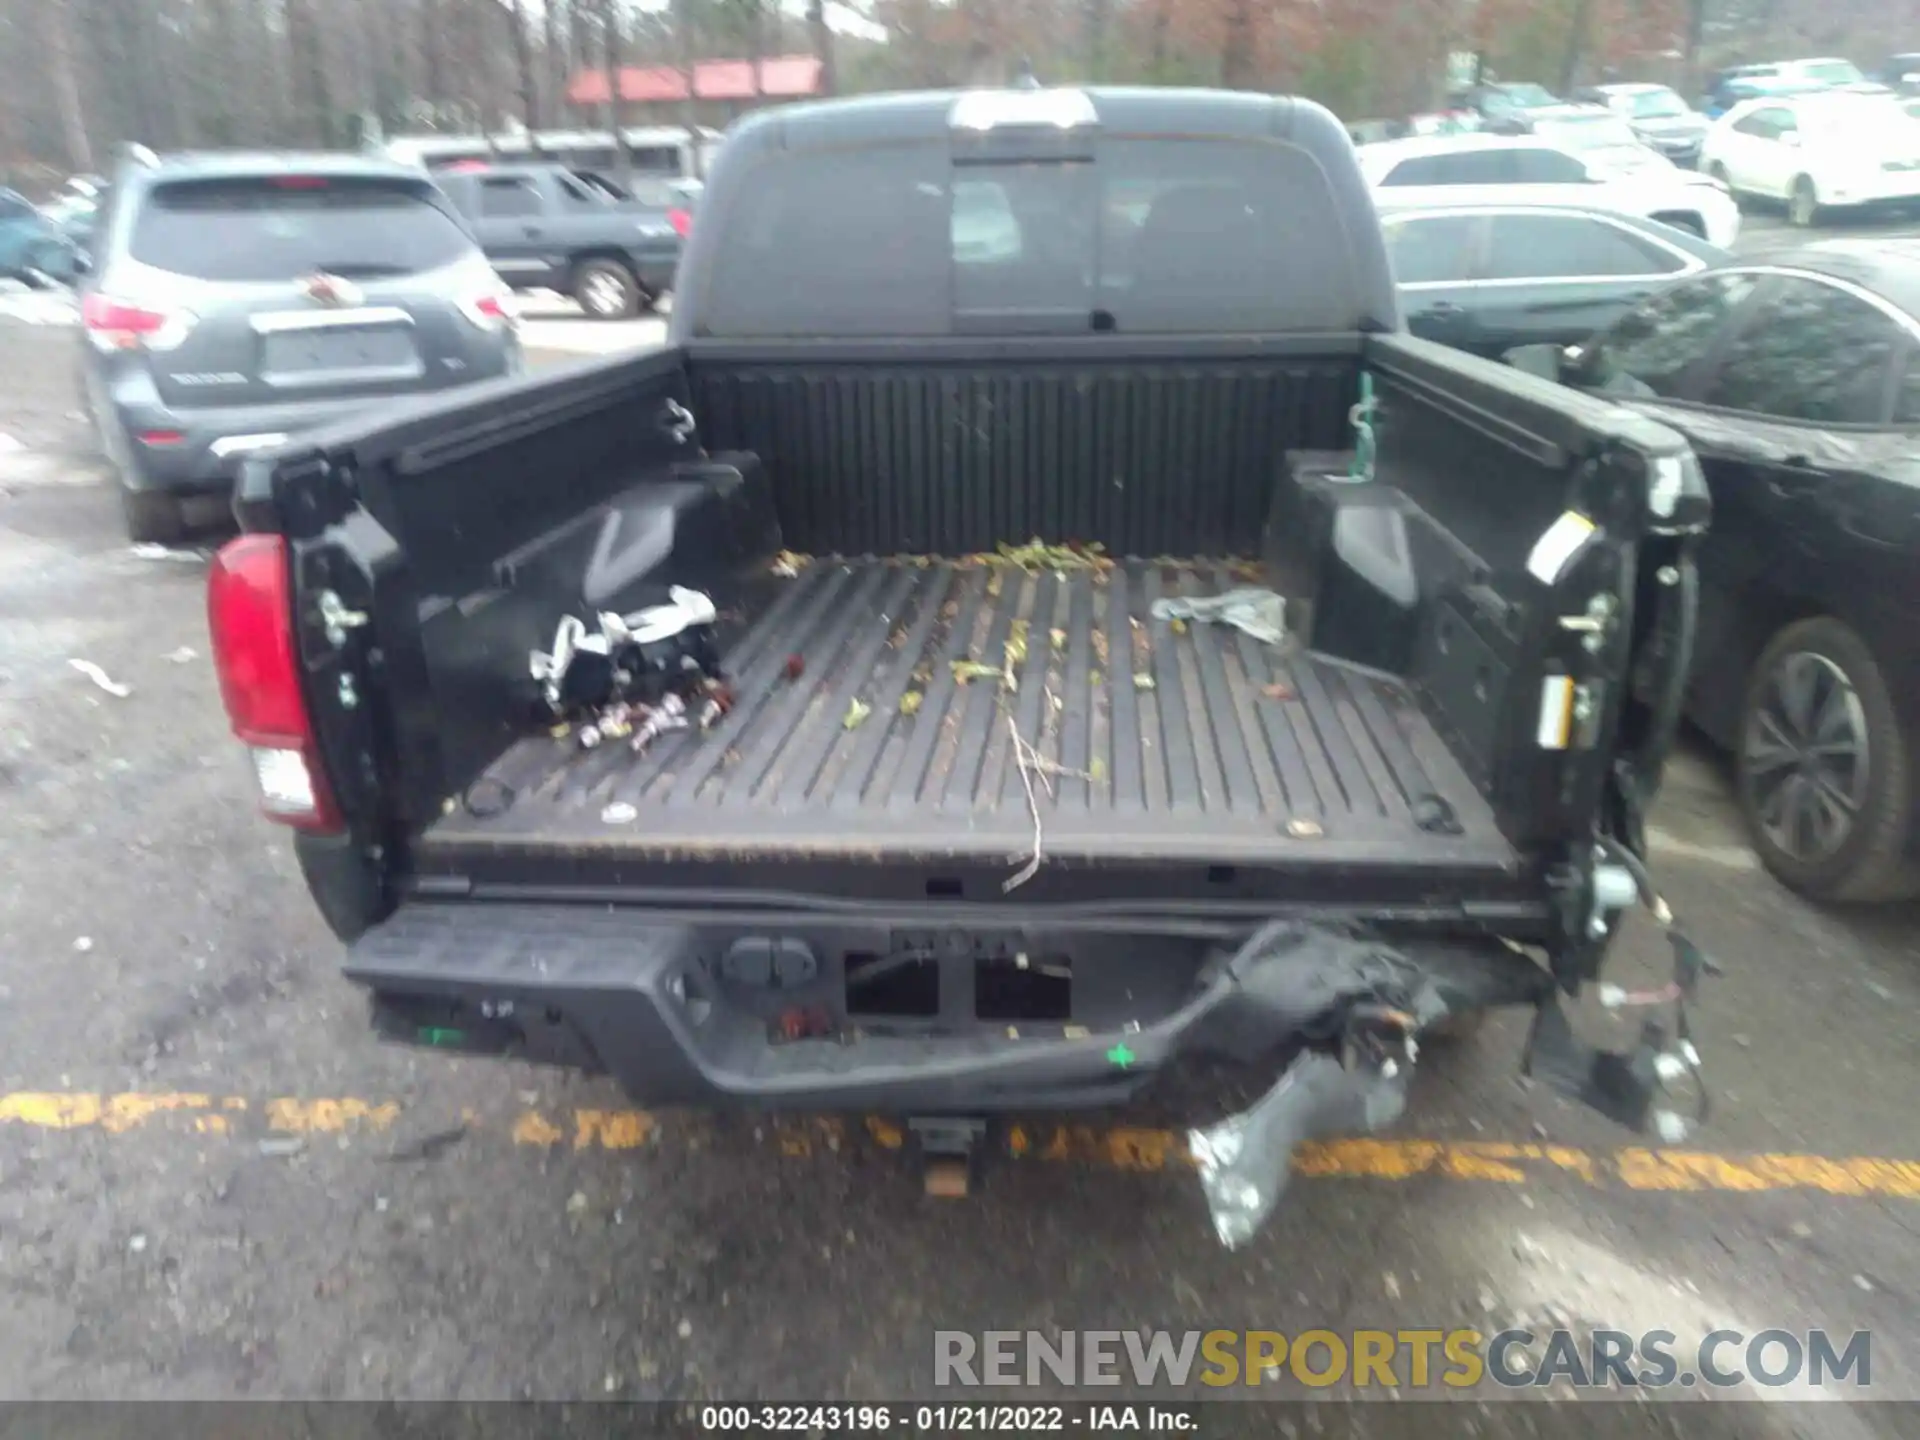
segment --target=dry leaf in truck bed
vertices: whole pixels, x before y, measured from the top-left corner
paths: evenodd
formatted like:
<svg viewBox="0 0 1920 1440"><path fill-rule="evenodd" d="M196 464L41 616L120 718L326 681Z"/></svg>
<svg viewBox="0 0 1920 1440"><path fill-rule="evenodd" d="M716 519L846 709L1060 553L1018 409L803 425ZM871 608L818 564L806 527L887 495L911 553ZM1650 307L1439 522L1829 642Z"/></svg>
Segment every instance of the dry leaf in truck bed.
<svg viewBox="0 0 1920 1440"><path fill-rule="evenodd" d="M1278 701L1287 701L1297 698L1297 693L1291 684L1283 681L1279 681L1263 686L1261 690L1262 695L1270 699Z"/></svg>
<svg viewBox="0 0 1920 1440"><path fill-rule="evenodd" d="M795 578L810 562L810 556L787 550L783 550L775 556L771 566L771 573L778 578Z"/></svg>
<svg viewBox="0 0 1920 1440"><path fill-rule="evenodd" d="M898 705L898 712L903 716L912 716L920 709L924 699L924 694L919 691L909 691L902 695Z"/></svg>
<svg viewBox="0 0 1920 1440"><path fill-rule="evenodd" d="M950 668L953 678L959 683L964 685L975 679L1002 679L1002 671L991 665L971 659L961 659L950 662Z"/></svg>
<svg viewBox="0 0 1920 1440"><path fill-rule="evenodd" d="M1151 691L1156 689L1156 683L1152 675L1144 672L1137 672L1132 679L1136 690Z"/></svg>
<svg viewBox="0 0 1920 1440"><path fill-rule="evenodd" d="M1024 663L1028 653L1028 643L1029 621L1017 620L1012 623L1005 647L1006 664L1010 668Z"/></svg>
<svg viewBox="0 0 1920 1440"><path fill-rule="evenodd" d="M855 697L850 702L842 723L844 729L851 730L863 723L871 713L871 706Z"/></svg>

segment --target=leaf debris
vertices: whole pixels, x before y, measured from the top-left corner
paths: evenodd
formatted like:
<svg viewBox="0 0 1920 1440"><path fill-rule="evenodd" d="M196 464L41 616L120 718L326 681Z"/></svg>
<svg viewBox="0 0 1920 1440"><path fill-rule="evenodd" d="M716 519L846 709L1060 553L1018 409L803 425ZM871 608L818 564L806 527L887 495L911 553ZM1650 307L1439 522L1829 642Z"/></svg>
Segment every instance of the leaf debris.
<svg viewBox="0 0 1920 1440"><path fill-rule="evenodd" d="M924 700L924 693L917 690L910 690L902 695L898 704L898 712L903 716L912 716L918 712Z"/></svg>
<svg viewBox="0 0 1920 1440"><path fill-rule="evenodd" d="M1297 698L1297 693L1292 685L1284 681L1277 681L1261 687L1261 694L1267 698L1278 701L1289 701Z"/></svg>
<svg viewBox="0 0 1920 1440"><path fill-rule="evenodd" d="M857 698L851 699L842 723L843 729L851 731L863 723L871 713L872 706Z"/></svg>
<svg viewBox="0 0 1920 1440"><path fill-rule="evenodd" d="M1152 691L1157 688L1154 678L1151 674L1144 672L1136 672L1133 677L1133 683L1136 690L1145 691Z"/></svg>

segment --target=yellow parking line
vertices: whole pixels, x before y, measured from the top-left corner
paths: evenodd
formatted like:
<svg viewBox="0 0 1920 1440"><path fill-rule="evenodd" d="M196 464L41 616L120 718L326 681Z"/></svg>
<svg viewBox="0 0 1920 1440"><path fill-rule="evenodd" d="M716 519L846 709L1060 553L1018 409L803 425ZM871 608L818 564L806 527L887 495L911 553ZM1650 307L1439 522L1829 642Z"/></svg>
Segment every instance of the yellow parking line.
<svg viewBox="0 0 1920 1440"><path fill-rule="evenodd" d="M1593 1150L1539 1143L1391 1138L1356 1138L1305 1143L1294 1153L1295 1172L1308 1177L1401 1181L1428 1175L1463 1181L1519 1185L1558 1175L1600 1188L1678 1192L1751 1192L1789 1190L1920 1200L1920 1160L1779 1153L1736 1155L1645 1147ZM399 1102L346 1097L250 1099L188 1092L15 1092L0 1094L0 1134L11 1128L44 1131L96 1130L115 1136L182 1114L197 1135L234 1137L243 1133L377 1135L391 1130L404 1112ZM684 1116L633 1109L526 1110L511 1118L486 1121L463 1111L468 1130L530 1148L629 1151L678 1140L695 1149L703 1142ZM1153 1172L1191 1163L1182 1134L1172 1130L1137 1126L1011 1122L997 1128L998 1147L1007 1157ZM890 1118L811 1116L766 1119L756 1130L782 1156L802 1158L859 1145L900 1152L910 1144L908 1130Z"/></svg>

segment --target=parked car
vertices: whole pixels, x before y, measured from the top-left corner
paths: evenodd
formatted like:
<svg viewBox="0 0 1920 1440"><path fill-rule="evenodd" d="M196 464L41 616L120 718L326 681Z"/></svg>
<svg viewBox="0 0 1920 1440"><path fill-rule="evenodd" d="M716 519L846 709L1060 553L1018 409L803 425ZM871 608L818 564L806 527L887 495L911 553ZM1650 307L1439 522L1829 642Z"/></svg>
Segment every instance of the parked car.
<svg viewBox="0 0 1920 1440"><path fill-rule="evenodd" d="M1702 163L1705 173L1727 185L1735 194L1784 201L1792 224L1811 227L1829 210L1920 204L1920 124L1892 97L1837 93L1799 95L1743 102L1714 124L1703 145Z"/></svg>
<svg viewBox="0 0 1920 1440"><path fill-rule="evenodd" d="M1595 209L1544 205L1485 205L1397 208L1389 201L1382 206L1382 222L1407 324L1414 334L1494 359L1519 346L1542 343L1568 344L1586 338L1660 286L1729 258L1726 252L1668 225Z"/></svg>
<svg viewBox="0 0 1920 1440"><path fill-rule="evenodd" d="M124 166L82 290L84 392L106 453L118 472L127 528L137 540L175 540L186 525L183 504L229 494L235 458L393 396L440 390L513 372L521 361L510 298L456 212L420 170L365 156L224 153L172 157Z"/></svg>
<svg viewBox="0 0 1920 1440"><path fill-rule="evenodd" d="M572 296L589 317L610 320L627 319L653 307L670 288L692 212L684 202L647 204L606 174L549 163L473 162L439 172L435 177L454 205L469 218L487 256L503 279L518 289L544 288Z"/></svg>
<svg viewBox="0 0 1920 1440"><path fill-rule="evenodd" d="M1480 116L1487 129L1500 133L1524 133L1528 131L1534 112L1564 104L1560 97L1535 82L1503 82L1478 85L1451 99L1451 108L1467 110Z"/></svg>
<svg viewBox="0 0 1920 1440"><path fill-rule="evenodd" d="M1754 262L1735 262L1675 284L1571 351L1515 353L1514 361L1640 410L1687 436L1713 491L1714 523L1701 555L1699 635L1687 708L1700 727L1736 755L1739 796L1759 857L1786 884L1819 899L1870 900L1913 894L1920 808L1920 643L1920 513L1915 504L1920 417L1920 241L1833 239Z"/></svg>
<svg viewBox="0 0 1920 1440"><path fill-rule="evenodd" d="M1573 154L1592 165L1612 172L1639 170L1667 171L1675 167L1675 162L1645 142L1629 122L1604 106L1583 104L1564 106L1537 112L1530 133L1536 138Z"/></svg>
<svg viewBox="0 0 1920 1440"><path fill-rule="evenodd" d="M77 246L52 222L17 192L0 188L0 279L12 280L38 289L50 281L69 282L75 277Z"/></svg>
<svg viewBox="0 0 1920 1440"><path fill-rule="evenodd" d="M1730 80L1719 86L1701 109L1710 121L1716 121L1738 105L1749 100L1764 98L1777 98L1826 91L1829 87L1804 79L1788 79L1770 73Z"/></svg>
<svg viewBox="0 0 1920 1440"><path fill-rule="evenodd" d="M1681 576L1707 500L1683 443L1660 425L1404 334L1374 209L1338 120L1312 102L1241 92L1024 90L871 96L755 113L731 131L685 254L666 345L355 423L244 468L237 538L210 570L213 647L229 714L383 1034L418 1045L609 1071L643 1102L859 1109L938 1118L927 1144L964 1148L981 1113L1117 1105L1185 1055L1300 1056L1231 1147L1269 1175L1257 1185L1222 1145L1202 1172L1229 1238L1252 1233L1295 1140L1396 1115L1427 1017L1506 1003L1537 1007L1535 1073L1633 1123L1673 1128L1653 1081L1663 1044L1602 1056L1572 1043L1556 992L1588 983L1635 888L1636 803L1658 780L1689 631ZM1156 606L1262 584L1321 598L1291 644ZM623 684L642 694L641 746L552 733L552 704L598 707ZM957 182L1000 188L1019 242L955 250ZM557 649L529 672L529 639L582 616L641 652ZM1380 417L1374 484L1347 483L1346 447L1366 376ZM711 725L663 726L718 652L728 701ZM1023 744L1039 746L1052 783L1029 782Z"/></svg>
<svg viewBox="0 0 1920 1440"><path fill-rule="evenodd" d="M1625 168L1572 153L1537 136L1475 135L1402 140L1363 147L1358 154L1366 180L1396 206L1504 203L1550 203L1595 208L1657 220L1692 232L1720 248L1730 248L1740 229L1740 212L1725 187L1700 174L1679 169L1652 155Z"/></svg>
<svg viewBox="0 0 1920 1440"><path fill-rule="evenodd" d="M1889 58L1881 68L1879 78L1887 87L1901 94L1910 96L1920 92L1920 53L1902 53Z"/></svg>
<svg viewBox="0 0 1920 1440"><path fill-rule="evenodd" d="M1620 83L1588 87L1576 92L1573 99L1602 106L1624 119L1642 142L1679 165L1692 166L1697 162L1701 143L1710 123L1707 118L1691 107L1669 86L1644 83Z"/></svg>
<svg viewBox="0 0 1920 1440"><path fill-rule="evenodd" d="M1840 57L1817 57L1779 62L1774 69L1775 77L1790 82L1804 82L1835 90L1874 84L1853 62Z"/></svg>

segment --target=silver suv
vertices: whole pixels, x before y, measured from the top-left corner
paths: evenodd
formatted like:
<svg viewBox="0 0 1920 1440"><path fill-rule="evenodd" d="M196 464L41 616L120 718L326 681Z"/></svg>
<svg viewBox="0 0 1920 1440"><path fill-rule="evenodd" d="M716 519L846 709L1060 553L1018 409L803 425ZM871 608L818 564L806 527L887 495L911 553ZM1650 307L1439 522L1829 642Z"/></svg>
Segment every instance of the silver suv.
<svg viewBox="0 0 1920 1440"><path fill-rule="evenodd" d="M439 390L517 371L522 363L512 301L458 214L423 172L361 155L209 154L131 161L121 170L93 238L90 272L81 286L85 391L106 452L118 472L128 529L137 541L170 541L183 533L189 504L204 498L224 507L235 458L389 397Z"/></svg>

